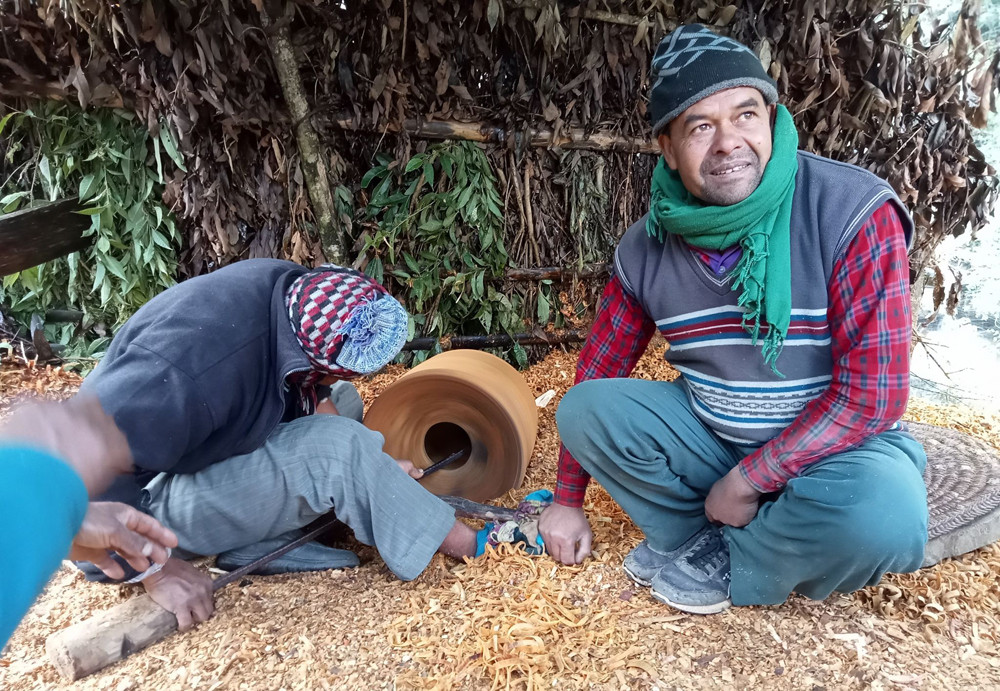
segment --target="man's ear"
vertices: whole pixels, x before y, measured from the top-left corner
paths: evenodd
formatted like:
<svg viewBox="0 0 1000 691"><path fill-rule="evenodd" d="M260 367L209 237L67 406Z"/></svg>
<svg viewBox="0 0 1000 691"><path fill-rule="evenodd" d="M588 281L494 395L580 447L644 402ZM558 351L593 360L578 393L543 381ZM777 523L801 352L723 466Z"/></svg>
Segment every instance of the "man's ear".
<svg viewBox="0 0 1000 691"><path fill-rule="evenodd" d="M769 113L769 117L772 133L774 128L776 117L777 107L777 103L773 103L767 106Z"/></svg>
<svg viewBox="0 0 1000 691"><path fill-rule="evenodd" d="M663 132L658 136L657 141L658 145L666 163L671 170L677 170L677 160L672 147L672 141L670 136L667 132Z"/></svg>

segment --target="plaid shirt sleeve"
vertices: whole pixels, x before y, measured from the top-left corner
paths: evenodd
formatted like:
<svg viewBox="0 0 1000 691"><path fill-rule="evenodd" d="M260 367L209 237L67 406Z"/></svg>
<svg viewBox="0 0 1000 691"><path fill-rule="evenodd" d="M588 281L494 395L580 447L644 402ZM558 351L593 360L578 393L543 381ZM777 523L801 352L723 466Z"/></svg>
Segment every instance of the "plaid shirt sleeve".
<svg viewBox="0 0 1000 691"><path fill-rule="evenodd" d="M834 266L834 276L830 283L828 314L833 362L832 383L822 395L810 402L788 428L743 460L739 466L742 474L757 490L764 492L777 491L815 462L859 444L868 438L892 427L903 414L908 396L911 323L907 249L902 225L893 204L888 202L875 211Z"/></svg>
<svg viewBox="0 0 1000 691"><path fill-rule="evenodd" d="M578 360L575 383L600 378L626 377L630 374L643 354L655 330L655 325L635 298L626 292L618 276L612 276L602 296L593 325ZM563 446L560 446L555 502L566 506L579 507L583 505L586 489L590 476Z"/></svg>

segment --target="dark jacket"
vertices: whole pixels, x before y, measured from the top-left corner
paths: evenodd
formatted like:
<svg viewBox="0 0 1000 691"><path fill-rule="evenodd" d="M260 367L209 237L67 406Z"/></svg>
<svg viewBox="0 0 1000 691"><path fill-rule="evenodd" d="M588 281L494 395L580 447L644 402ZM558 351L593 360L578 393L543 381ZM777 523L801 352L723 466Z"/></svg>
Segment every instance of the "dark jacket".
<svg viewBox="0 0 1000 691"><path fill-rule="evenodd" d="M193 473L217 462L259 448L284 417L286 404L284 381L289 373L311 368L291 328L283 297L290 282L307 270L295 263L268 259L242 261L170 288L143 306L115 336L105 357L82 384L81 392L97 395L106 411L113 416L130 444L136 468L134 475L120 478L100 499L127 503L138 507L142 487L158 472Z"/></svg>

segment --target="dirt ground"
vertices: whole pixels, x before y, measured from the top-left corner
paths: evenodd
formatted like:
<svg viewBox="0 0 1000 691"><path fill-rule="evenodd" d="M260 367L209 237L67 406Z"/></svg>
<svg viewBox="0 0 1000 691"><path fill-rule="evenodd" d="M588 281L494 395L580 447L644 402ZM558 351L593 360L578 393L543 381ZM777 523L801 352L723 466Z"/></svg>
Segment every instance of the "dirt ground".
<svg viewBox="0 0 1000 691"><path fill-rule="evenodd" d="M117 665L75 684L63 683L44 656L46 636L140 592L138 587L110 587L86 583L73 569L62 567L20 626L0 660L0 689L112 689L383 689L597 688L602 689L740 688L785 689L1000 689L1000 544L913 574L888 576L879 586L817 602L794 596L782 606L738 608L710 617L685 616L658 604L624 575L620 561L642 536L610 498L592 483L586 505L595 533L595 557L579 567L559 567L550 559L498 552L464 564L438 555L419 579L409 583L397 582L371 548L362 548L362 566L355 570L247 579L218 593L214 618L191 633L174 635ZM576 353L555 352L524 374L536 396L555 389L556 397L539 412L539 436L523 487L499 501L509 506L532 489L554 486L558 442L553 417L559 398L572 384ZM55 370L38 371L9 362L0 369L0 412L23 393L61 398L76 389L78 378ZM906 418L949 426L975 434L1000 449L1000 422L963 409L935 407L914 399ZM652 346L634 376L666 379L672 373ZM360 385L368 402L405 370L397 367Z"/></svg>

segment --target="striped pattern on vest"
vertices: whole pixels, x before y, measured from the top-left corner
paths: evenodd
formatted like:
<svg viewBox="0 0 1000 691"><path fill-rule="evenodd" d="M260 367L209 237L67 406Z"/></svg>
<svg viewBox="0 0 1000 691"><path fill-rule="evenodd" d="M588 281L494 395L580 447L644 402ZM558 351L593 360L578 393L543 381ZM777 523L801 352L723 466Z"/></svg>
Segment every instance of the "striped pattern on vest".
<svg viewBox="0 0 1000 691"><path fill-rule="evenodd" d="M699 311L659 320L655 323L660 332L670 343L672 352L700 348L735 345L752 345L752 336L742 326L743 311L738 307L723 306ZM791 319L784 347L830 345L830 334L824 309L793 309L791 313ZM767 332L767 326L762 324L761 337Z"/></svg>
<svg viewBox="0 0 1000 691"><path fill-rule="evenodd" d="M792 297L791 325L777 365L784 378L775 375L763 360L760 343L766 328L764 324L756 346L742 325L743 310L737 305L738 293L732 290L732 274L716 277L678 237L669 234L664 243L647 236L644 217L626 231L615 253L615 270L626 290L635 297L669 343L665 358L680 372L695 414L721 438L743 445L761 445L792 424L808 402L820 396L830 385L833 368L827 292L835 264L874 209L889 200L896 202L909 239L912 235L912 223L889 184L859 168L801 152L791 222L791 263Z"/></svg>

